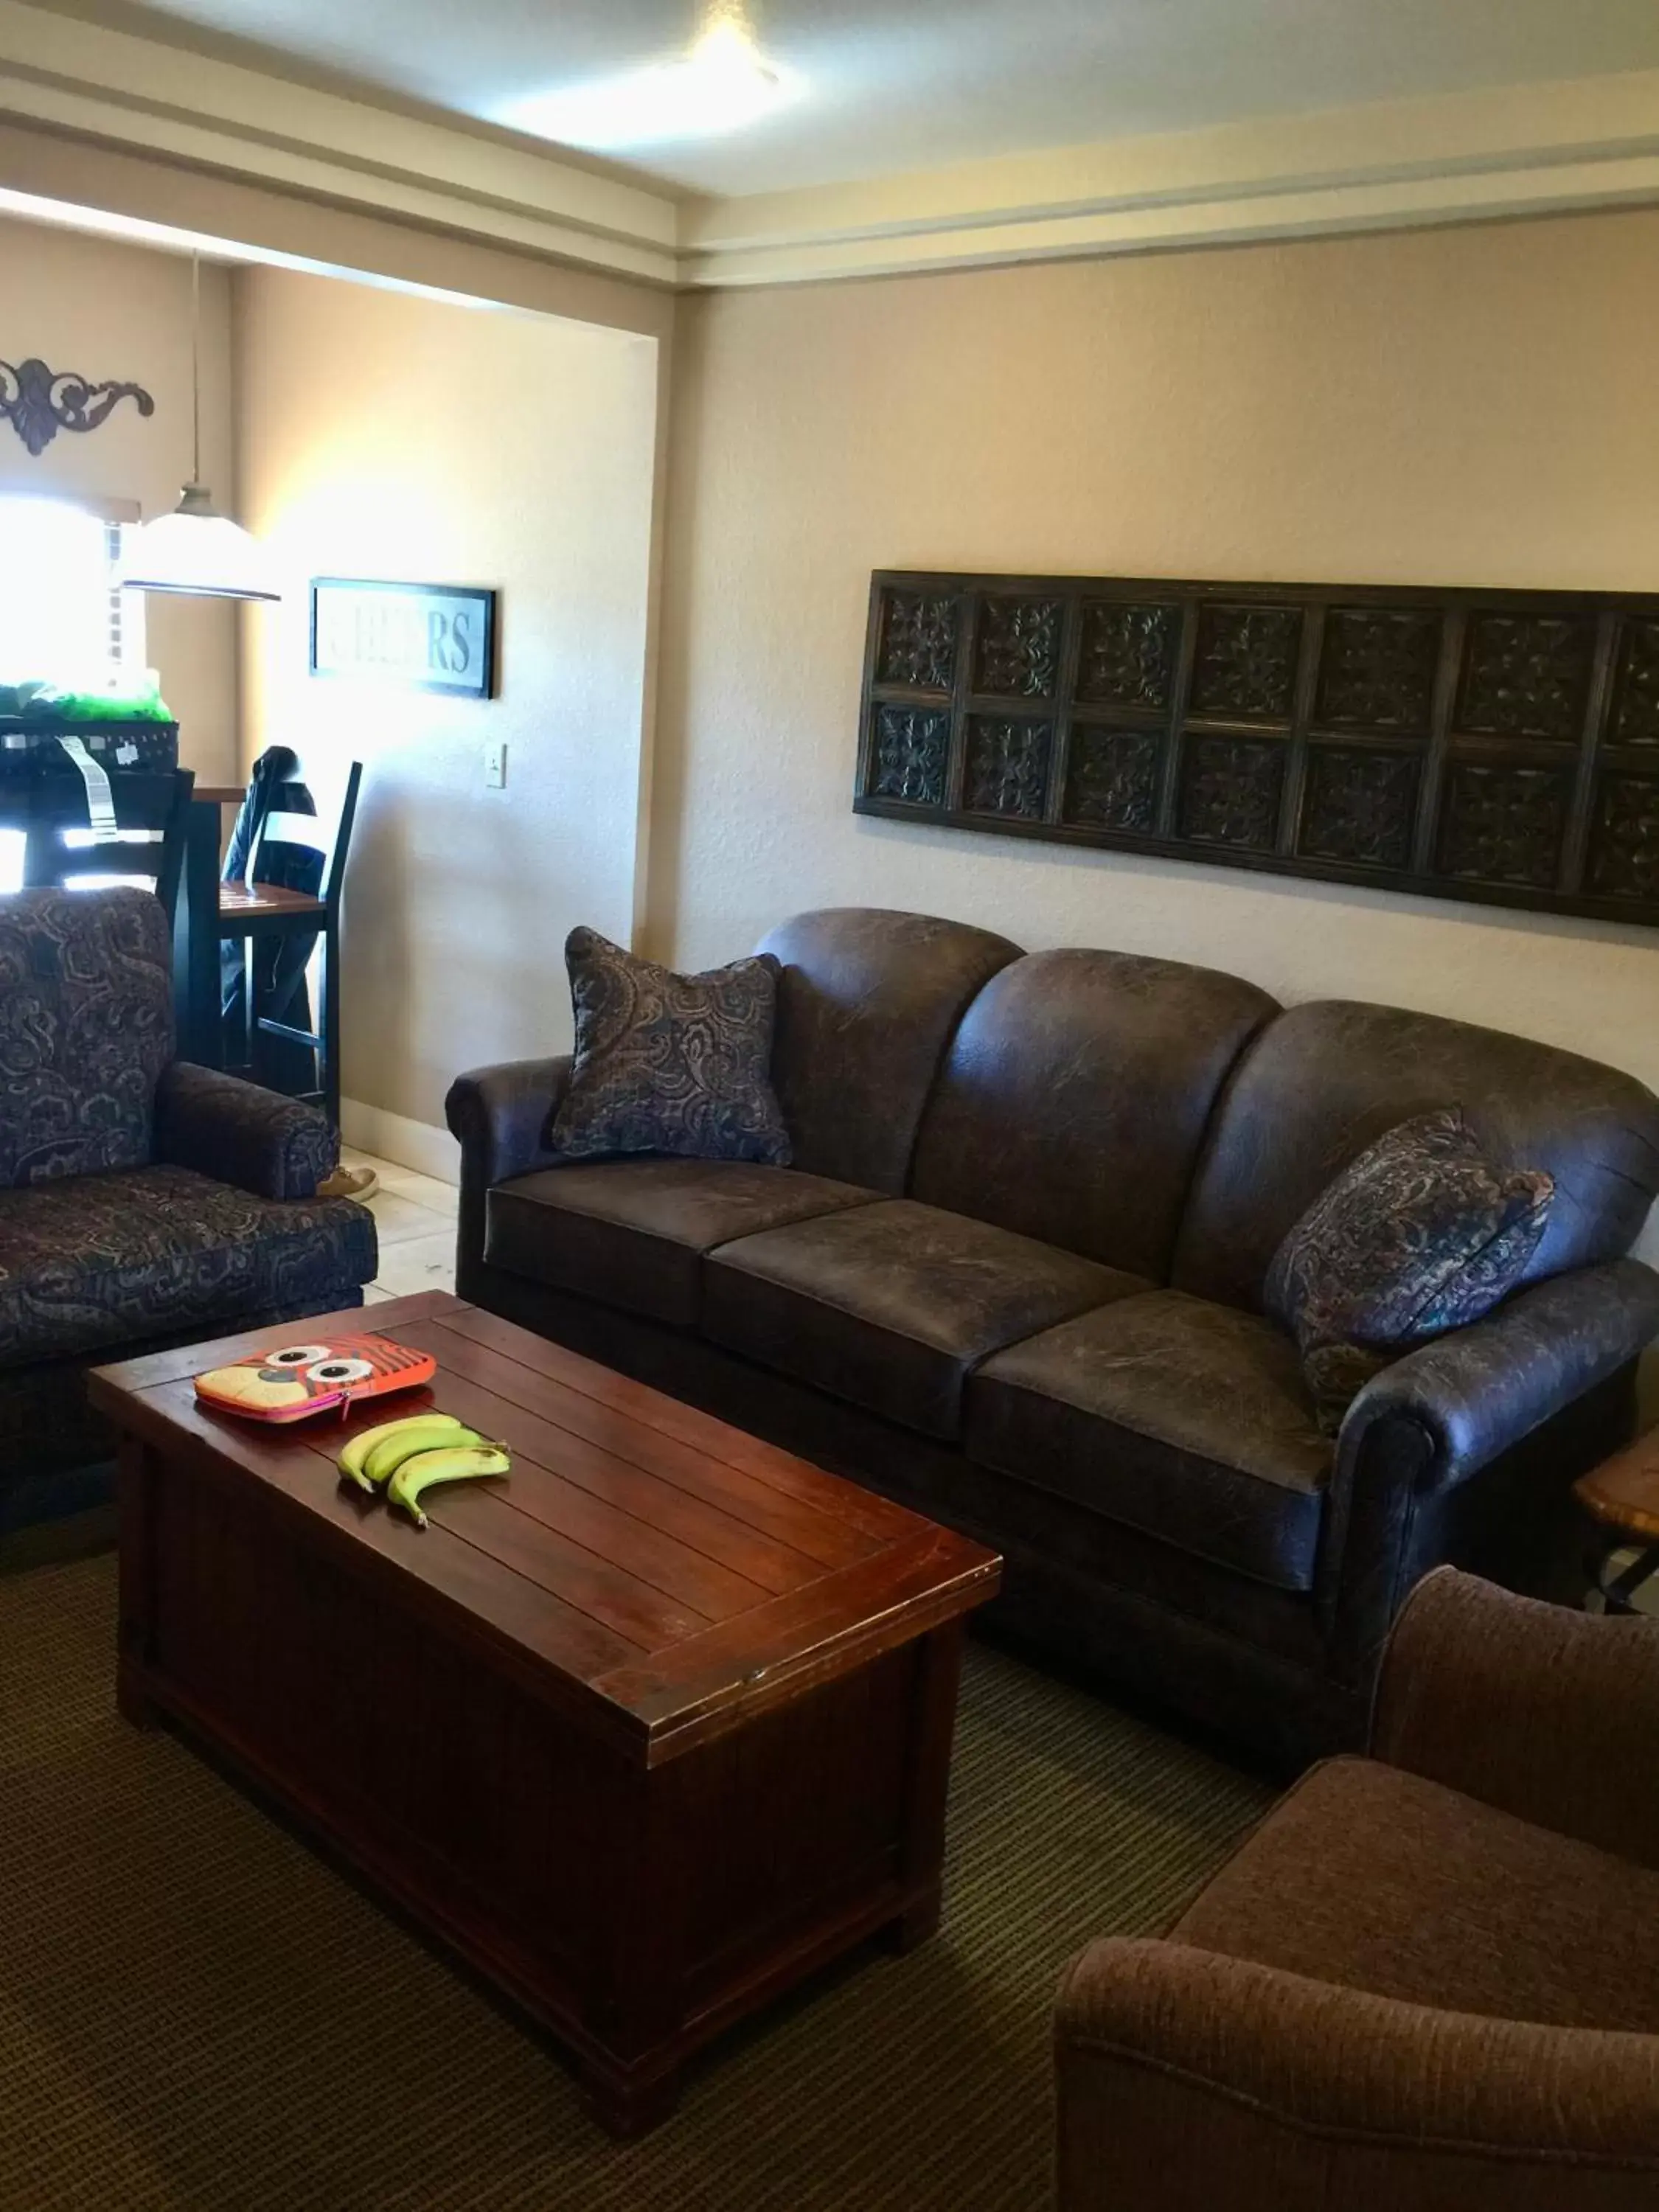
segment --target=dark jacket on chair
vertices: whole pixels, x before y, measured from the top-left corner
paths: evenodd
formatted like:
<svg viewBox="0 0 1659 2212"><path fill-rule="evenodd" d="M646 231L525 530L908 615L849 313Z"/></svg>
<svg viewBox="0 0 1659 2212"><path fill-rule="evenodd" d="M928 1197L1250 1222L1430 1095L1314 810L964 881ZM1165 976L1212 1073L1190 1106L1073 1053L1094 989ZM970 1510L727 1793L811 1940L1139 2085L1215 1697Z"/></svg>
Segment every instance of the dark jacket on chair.
<svg viewBox="0 0 1659 2212"><path fill-rule="evenodd" d="M317 848L273 839L258 844L260 829L268 813L316 814L310 789L297 777L298 757L287 747L271 746L256 762L232 831L221 876L223 883L242 883L257 847L256 881L319 896L325 858ZM251 943L257 1015L308 1030L312 1019L306 975L317 941L316 935L292 935ZM258 1080L283 1093L307 1089L315 1079L312 1054L289 1040L255 1032L253 1067ZM248 948L242 940L225 940L222 945L222 1016L227 1060L240 1065L246 1049L245 957Z"/></svg>

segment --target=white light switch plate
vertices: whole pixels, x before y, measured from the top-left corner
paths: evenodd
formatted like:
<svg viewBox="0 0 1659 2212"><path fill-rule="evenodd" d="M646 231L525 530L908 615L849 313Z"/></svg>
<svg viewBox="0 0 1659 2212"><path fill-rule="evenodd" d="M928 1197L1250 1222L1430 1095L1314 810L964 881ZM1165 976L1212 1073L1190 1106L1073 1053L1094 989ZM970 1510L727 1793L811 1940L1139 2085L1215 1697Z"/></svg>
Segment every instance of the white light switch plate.
<svg viewBox="0 0 1659 2212"><path fill-rule="evenodd" d="M485 787L490 789L503 789L507 781L507 743L503 740L490 742L485 748L484 766Z"/></svg>

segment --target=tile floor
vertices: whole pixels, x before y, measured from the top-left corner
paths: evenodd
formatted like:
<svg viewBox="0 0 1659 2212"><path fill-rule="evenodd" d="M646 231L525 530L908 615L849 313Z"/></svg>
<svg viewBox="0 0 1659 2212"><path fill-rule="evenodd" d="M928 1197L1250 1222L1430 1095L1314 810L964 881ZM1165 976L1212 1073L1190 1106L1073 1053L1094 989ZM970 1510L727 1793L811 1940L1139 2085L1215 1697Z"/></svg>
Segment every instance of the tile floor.
<svg viewBox="0 0 1659 2212"><path fill-rule="evenodd" d="M380 1271L374 1283L365 1290L365 1302L372 1303L428 1289L453 1290L459 1192L456 1187L345 1146L340 1154L343 1165L374 1168L380 1177L380 1189L368 1202L376 1221L380 1246Z"/></svg>

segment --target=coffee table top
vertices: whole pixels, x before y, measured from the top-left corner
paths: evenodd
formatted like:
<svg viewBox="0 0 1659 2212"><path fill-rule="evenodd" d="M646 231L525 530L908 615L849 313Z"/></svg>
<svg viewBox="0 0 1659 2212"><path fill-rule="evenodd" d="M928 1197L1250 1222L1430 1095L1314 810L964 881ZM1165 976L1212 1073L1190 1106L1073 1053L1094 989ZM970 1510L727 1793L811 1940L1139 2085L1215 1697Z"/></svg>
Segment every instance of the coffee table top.
<svg viewBox="0 0 1659 2212"><path fill-rule="evenodd" d="M580 1712L586 1724L653 1765L976 1606L995 1593L1001 1568L996 1553L720 1421L446 1293L435 1291L143 1357L93 1372L93 1401L125 1431L172 1457L263 1486L276 1507L311 1516L319 1541L400 1583L404 1595L485 1638L538 1690ZM436 1354L440 1370L430 1389L380 1399L349 1418L266 1427L202 1408L191 1388L195 1375L287 1340L368 1328ZM431 1492L427 1531L338 1481L335 1461L348 1436L430 1403L511 1445L511 1478Z"/></svg>

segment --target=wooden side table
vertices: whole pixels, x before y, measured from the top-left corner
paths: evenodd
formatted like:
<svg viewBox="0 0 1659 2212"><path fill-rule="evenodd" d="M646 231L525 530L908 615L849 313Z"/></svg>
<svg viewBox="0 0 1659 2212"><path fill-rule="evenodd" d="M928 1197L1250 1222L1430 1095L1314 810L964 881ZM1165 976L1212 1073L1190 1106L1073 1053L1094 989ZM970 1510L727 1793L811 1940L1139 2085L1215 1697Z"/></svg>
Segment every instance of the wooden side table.
<svg viewBox="0 0 1659 2212"><path fill-rule="evenodd" d="M1659 1574L1659 1428L1655 1428L1578 1480L1573 1489L1579 1504L1599 1522L1618 1532L1627 1540L1611 1554L1596 1582L1608 1612L1655 1611L1654 1604L1637 1604L1638 1593ZM1607 1565L1634 1545L1637 1556L1606 1572Z"/></svg>

